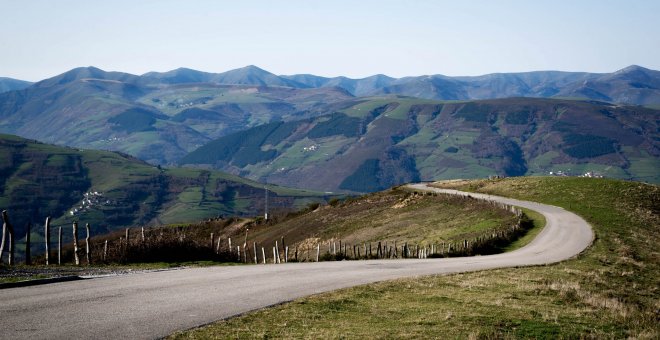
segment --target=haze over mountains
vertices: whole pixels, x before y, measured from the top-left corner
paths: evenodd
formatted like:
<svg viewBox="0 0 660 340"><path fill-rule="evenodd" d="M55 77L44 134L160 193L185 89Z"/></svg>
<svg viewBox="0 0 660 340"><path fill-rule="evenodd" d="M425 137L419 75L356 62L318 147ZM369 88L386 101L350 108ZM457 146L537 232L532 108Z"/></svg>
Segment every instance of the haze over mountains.
<svg viewBox="0 0 660 340"><path fill-rule="evenodd" d="M174 84L197 82L227 84L270 86L284 86L298 88L321 88L336 87L341 88L358 97L394 94L426 99L453 100L488 99L514 97L573 98L588 99L626 104L647 105L660 105L660 72L633 65L615 72L603 74L578 72L542 71L518 73L498 73L469 77L451 77L440 75L431 75L394 78L380 74L360 79L353 79L341 76L330 78L306 74L278 76L255 66L250 66L218 74L202 72L183 68L163 73L151 72L141 76L149 81L158 80L163 83Z"/></svg>
<svg viewBox="0 0 660 340"><path fill-rule="evenodd" d="M210 73L182 68L166 72L151 72L140 76L119 72L108 72L92 67L78 68L20 89L0 93L0 131L58 145L122 151L153 164L183 164L220 169L259 180L326 190L370 191L407 181L482 176L491 174L520 175L570 169L575 172L597 171L609 176L658 182L659 150L658 128L660 100L660 72L633 65L609 74L547 71L493 74L475 77L450 77L439 75L397 78L378 75L356 80L344 77L327 78L311 75L278 76L253 65L222 73Z"/></svg>
<svg viewBox="0 0 660 340"><path fill-rule="evenodd" d="M454 100L485 99L516 97L573 98L590 99L625 104L648 105L660 105L660 71L651 70L637 65L632 65L612 73L565 72L559 71L540 71L516 73L496 73L479 76L462 76L452 77L441 75L429 75L394 78L381 74L359 79L354 79L342 76L336 77L323 77L310 74L284 75L276 75L252 65L221 73L209 73L186 68L181 68L165 72L150 72L140 76L117 72L106 72L94 67L78 68L39 83L43 86L48 86L86 78L116 80L137 85L165 84L208 83L231 85L283 86L295 88L312 88L335 87L341 88L356 96L374 96L388 94L395 94L427 99ZM0 92L4 92L26 88L32 83L9 78L0 78Z"/></svg>

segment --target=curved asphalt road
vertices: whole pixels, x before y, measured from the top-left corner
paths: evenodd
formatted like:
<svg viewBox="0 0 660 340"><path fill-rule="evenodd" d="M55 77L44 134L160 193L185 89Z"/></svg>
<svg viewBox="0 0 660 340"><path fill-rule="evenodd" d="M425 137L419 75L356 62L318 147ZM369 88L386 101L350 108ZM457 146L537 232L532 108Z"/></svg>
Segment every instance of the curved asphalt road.
<svg viewBox="0 0 660 340"><path fill-rule="evenodd" d="M0 290L0 339L51 339L88 338L102 339L135 338L156 338L166 336L176 331L191 328L243 313L305 296L351 286L398 278L424 275L453 273L507 267L546 264L568 259L580 253L590 245L594 237L592 229L582 218L561 208L536 203L470 193L474 197L480 197L531 209L542 213L547 219L547 226L529 245L513 252L495 255L462 258L354 261L198 268L144 273ZM410 185L415 189L458 194L464 193L427 187L423 184Z"/></svg>

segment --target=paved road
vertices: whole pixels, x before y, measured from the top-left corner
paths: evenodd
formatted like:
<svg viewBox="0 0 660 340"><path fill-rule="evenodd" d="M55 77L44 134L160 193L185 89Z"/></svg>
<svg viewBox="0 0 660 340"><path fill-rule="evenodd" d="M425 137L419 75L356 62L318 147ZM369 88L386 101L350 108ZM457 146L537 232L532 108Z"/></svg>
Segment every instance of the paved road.
<svg viewBox="0 0 660 340"><path fill-rule="evenodd" d="M561 208L534 203L478 194L469 194L535 210L543 214L547 220L547 226L528 246L513 252L497 255L448 259L355 261L197 268L135 274L37 286L0 290L0 339L46 339L93 338L97 339L138 338L156 338L165 336L177 330L187 329L246 312L305 296L351 286L404 277L472 271L486 269L552 263L573 257L589 246L594 236L592 229L582 218ZM430 190L461 194L460 192L428 188L422 184L412 185L419 190Z"/></svg>

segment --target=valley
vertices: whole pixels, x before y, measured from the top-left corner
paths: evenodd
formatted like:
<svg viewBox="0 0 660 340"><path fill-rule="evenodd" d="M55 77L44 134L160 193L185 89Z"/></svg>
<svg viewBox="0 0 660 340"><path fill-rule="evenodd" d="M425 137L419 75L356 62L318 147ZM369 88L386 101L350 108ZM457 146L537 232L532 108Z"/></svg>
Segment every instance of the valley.
<svg viewBox="0 0 660 340"><path fill-rule="evenodd" d="M42 225L48 215L52 217L52 228L62 226L68 229L74 220L92 225L92 235L103 234L124 227L143 225L158 225L191 222L222 216L252 216L264 213L264 184L216 171L176 168L163 168L149 164L130 156L114 152L68 148L50 145L9 135L0 135L0 205L3 209L8 210L17 235L24 236L26 223L32 223L32 243L37 253L42 251L43 230ZM269 185L269 206L273 212L294 210L315 202L325 202L332 194ZM70 233L65 233L64 242L70 242Z"/></svg>

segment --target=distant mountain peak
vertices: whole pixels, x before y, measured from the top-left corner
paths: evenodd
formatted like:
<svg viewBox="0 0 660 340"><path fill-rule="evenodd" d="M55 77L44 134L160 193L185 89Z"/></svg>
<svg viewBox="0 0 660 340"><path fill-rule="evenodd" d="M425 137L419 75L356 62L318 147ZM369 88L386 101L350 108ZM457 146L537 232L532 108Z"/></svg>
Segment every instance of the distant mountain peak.
<svg viewBox="0 0 660 340"><path fill-rule="evenodd" d="M617 74L621 74L634 72L641 71L646 72L651 70L638 65L631 65L615 72L613 73Z"/></svg>
<svg viewBox="0 0 660 340"><path fill-rule="evenodd" d="M64 75L68 74L83 75L103 74L107 73L107 72L97 67L93 66L88 66L84 67L78 67L68 71L63 74Z"/></svg>
<svg viewBox="0 0 660 340"><path fill-rule="evenodd" d="M50 86L66 84L84 79L93 79L114 80L124 82L136 81L139 77L128 73L118 72L109 72L94 66L89 66L85 67L81 67L75 68L56 76L40 81L34 85L38 87L50 87Z"/></svg>
<svg viewBox="0 0 660 340"><path fill-rule="evenodd" d="M224 73L237 72L246 72L250 74L269 75L274 75L274 74L259 67L254 65L248 65L243 67L232 70L226 72Z"/></svg>
<svg viewBox="0 0 660 340"><path fill-rule="evenodd" d="M397 79L383 74L376 74L365 78L362 79L375 79L381 81L392 81Z"/></svg>
<svg viewBox="0 0 660 340"><path fill-rule="evenodd" d="M256 70L265 71L265 70L255 65L249 64L251 65L248 65L241 68L246 69L252 69Z"/></svg>
<svg viewBox="0 0 660 340"><path fill-rule="evenodd" d="M204 73L201 71L185 67L180 67L171 71L178 72L189 72Z"/></svg>

